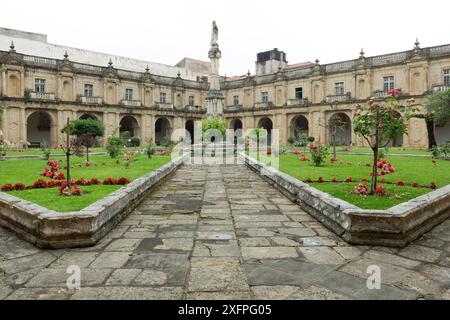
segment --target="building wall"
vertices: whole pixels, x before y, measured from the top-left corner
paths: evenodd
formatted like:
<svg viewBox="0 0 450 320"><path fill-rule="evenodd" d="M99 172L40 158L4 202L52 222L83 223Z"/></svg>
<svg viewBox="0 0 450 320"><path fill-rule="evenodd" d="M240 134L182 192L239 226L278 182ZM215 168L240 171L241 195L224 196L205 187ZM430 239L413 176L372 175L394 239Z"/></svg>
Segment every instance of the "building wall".
<svg viewBox="0 0 450 320"><path fill-rule="evenodd" d="M44 66L28 65L11 53L4 53L0 67L0 97L5 108L2 132L5 139L21 147L27 140L27 119L35 111L46 111L52 120L50 145L58 146L58 133L65 124L68 118L75 119L84 114L91 114L103 122L106 128L106 136L111 135L119 125L122 118L128 116L134 117L139 125L139 135L142 141L146 143L155 140L155 123L158 118L165 117L170 121L172 130L184 128L188 119L196 120L205 117L207 104L205 99L208 87L199 83L187 82L179 77L170 79L163 82L151 78L140 80L126 79L117 75L114 68L106 70L103 75L97 75L77 72L64 65L55 70ZM331 140L327 124L333 115L340 112L344 113L351 119L351 112L357 102L363 102L376 91L383 89L383 77L395 76L395 88L403 90L402 104L412 96L416 99L417 106L422 109L425 95L433 86L443 84L443 69L450 69L450 50L448 55L438 59L430 59L420 58L380 67L357 66L350 71L336 72L319 72L317 64L308 75L290 79L278 73L270 81L266 81L267 75L260 77L249 77L243 82L229 82L223 90L225 101L225 119L241 119L244 131L258 126L261 120L266 117L272 121L274 129L280 129L280 143L285 144L292 133L293 118L302 114L308 121L308 134L315 137L318 143L329 144ZM410 119L409 124L409 134L403 137L403 146L408 147L427 147L426 125L422 119ZM34 92L36 79L45 79L46 85L45 92L54 95L39 98L27 97L26 92ZM81 102L85 84L93 84L93 96L100 98L100 104ZM349 100L327 100L336 95L335 82L344 82L344 94L350 93ZM303 96L309 103L304 105L289 102L295 98L295 90L298 86L303 88ZM126 88L133 89L133 99L142 105L123 105ZM365 145L364 141L352 132L352 144L361 146ZM242 107L227 111L227 107L233 107L233 99L235 95L239 96L239 103ZM268 92L269 105L260 105L262 92ZM159 105L161 91L166 93L166 105ZM194 110L185 108L189 103L189 96L194 96ZM447 127L437 130L445 136L449 131Z"/></svg>

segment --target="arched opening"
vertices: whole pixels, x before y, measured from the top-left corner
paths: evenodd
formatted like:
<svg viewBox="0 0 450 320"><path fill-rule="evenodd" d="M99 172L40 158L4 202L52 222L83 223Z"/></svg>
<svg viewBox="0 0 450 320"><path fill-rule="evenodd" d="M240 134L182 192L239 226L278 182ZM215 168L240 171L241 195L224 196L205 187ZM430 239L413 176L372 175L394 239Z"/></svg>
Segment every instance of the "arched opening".
<svg viewBox="0 0 450 320"><path fill-rule="evenodd" d="M448 122L443 126L436 125L435 128L435 134L436 142L439 146L439 144L443 144L449 142L450 142L450 122Z"/></svg>
<svg viewBox="0 0 450 320"><path fill-rule="evenodd" d="M155 124L155 143L158 145L169 143L171 139L172 128L170 122L167 118L158 118Z"/></svg>
<svg viewBox="0 0 450 320"><path fill-rule="evenodd" d="M39 111L33 113L28 117L27 122L27 140L31 147L40 147L44 145L51 146L51 131L52 121L50 115L46 112Z"/></svg>
<svg viewBox="0 0 450 320"><path fill-rule="evenodd" d="M238 139L243 137L243 133L242 131L243 129L243 125L241 120L239 119L233 119L230 123L230 129L234 130L234 144L237 144Z"/></svg>
<svg viewBox="0 0 450 320"><path fill-rule="evenodd" d="M189 139L185 142L192 144L194 144L194 138L195 140L194 133L194 123L192 120L188 120L187 122L186 120L185 128L188 133L189 133L186 137L185 139Z"/></svg>
<svg viewBox="0 0 450 320"><path fill-rule="evenodd" d="M352 142L351 138L352 134L351 129L352 131L351 121L350 117L344 113L335 113L330 119L329 124L331 139L330 144L339 146L349 146Z"/></svg>
<svg viewBox="0 0 450 320"><path fill-rule="evenodd" d="M20 90L20 81L18 76L13 74L9 76L8 83L8 95L12 97L18 97L21 95Z"/></svg>
<svg viewBox="0 0 450 320"><path fill-rule="evenodd" d="M139 137L140 133L140 128L138 122L134 117L130 116L124 116L120 122L120 128L119 133L120 131L120 136L126 139L129 138L135 137Z"/></svg>
<svg viewBox="0 0 450 320"><path fill-rule="evenodd" d="M95 116L91 114L86 113L86 114L81 115L79 119L84 120L97 120L99 119Z"/></svg>
<svg viewBox="0 0 450 320"><path fill-rule="evenodd" d="M267 117L260 119L258 127L266 130L267 132L267 144L270 146L272 142L272 135L273 123L271 119Z"/></svg>
<svg viewBox="0 0 450 320"><path fill-rule="evenodd" d="M389 146L394 147L402 147L403 145L403 134L400 134L392 140L389 144ZM399 113L396 111L394 111L394 117L398 119L401 117L400 113Z"/></svg>
<svg viewBox="0 0 450 320"><path fill-rule="evenodd" d="M290 137L297 139L301 136L304 135L308 135L309 133L309 124L308 120L305 116L301 115L298 115L292 119L290 127Z"/></svg>

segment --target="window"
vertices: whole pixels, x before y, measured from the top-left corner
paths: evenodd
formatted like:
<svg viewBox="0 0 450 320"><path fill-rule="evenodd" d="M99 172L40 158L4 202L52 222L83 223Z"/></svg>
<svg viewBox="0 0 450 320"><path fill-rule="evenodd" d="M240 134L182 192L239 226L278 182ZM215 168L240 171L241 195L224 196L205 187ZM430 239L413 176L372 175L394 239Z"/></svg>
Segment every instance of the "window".
<svg viewBox="0 0 450 320"><path fill-rule="evenodd" d="M35 92L40 93L45 93L45 80L43 79L35 79Z"/></svg>
<svg viewBox="0 0 450 320"><path fill-rule="evenodd" d="M445 69L444 72L444 85L446 86L450 86L450 69Z"/></svg>
<svg viewBox="0 0 450 320"><path fill-rule="evenodd" d="M303 88L301 87L297 88L295 88L295 98L298 99L303 99Z"/></svg>
<svg viewBox="0 0 450 320"><path fill-rule="evenodd" d="M344 95L344 82L339 82L335 83L335 94L338 95Z"/></svg>
<svg viewBox="0 0 450 320"><path fill-rule="evenodd" d="M195 104L195 97L193 96L189 96L189 106L194 106Z"/></svg>
<svg viewBox="0 0 450 320"><path fill-rule="evenodd" d="M87 97L92 97L93 95L93 85L91 84L85 84L84 87L84 96Z"/></svg>
<svg viewBox="0 0 450 320"><path fill-rule="evenodd" d="M395 89L395 85L394 78L393 76L383 77L384 89L382 90L386 91L393 90Z"/></svg>
<svg viewBox="0 0 450 320"><path fill-rule="evenodd" d="M233 104L234 106L238 106L239 104L239 97L240 96L237 95L233 96Z"/></svg>
<svg viewBox="0 0 450 320"><path fill-rule="evenodd" d="M269 101L268 96L268 92L261 92L261 101L264 103L268 103Z"/></svg>
<svg viewBox="0 0 450 320"><path fill-rule="evenodd" d="M166 103L166 93L162 92L160 94L160 103Z"/></svg>
<svg viewBox="0 0 450 320"><path fill-rule="evenodd" d="M125 100L129 101L133 100L133 89L131 89L127 88L125 91Z"/></svg>

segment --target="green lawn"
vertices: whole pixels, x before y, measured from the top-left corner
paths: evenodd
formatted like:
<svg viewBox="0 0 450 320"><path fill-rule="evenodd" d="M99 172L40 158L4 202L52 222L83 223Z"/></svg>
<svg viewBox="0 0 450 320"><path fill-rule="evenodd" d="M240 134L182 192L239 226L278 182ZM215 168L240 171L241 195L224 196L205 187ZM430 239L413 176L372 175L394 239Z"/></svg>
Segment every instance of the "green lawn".
<svg viewBox="0 0 450 320"><path fill-rule="evenodd" d="M335 177L339 180L344 180L351 176L355 182L364 179L370 180L370 176L371 168L366 167L366 163L371 163L371 159L369 156L347 155L339 155L338 157L342 162L334 164L328 163L320 167L316 167L310 162L303 162L299 160L300 155L280 155L280 171L284 172L302 181L309 179L316 180L321 176L326 180L330 180ZM394 166L397 172L383 177L386 181L394 183L401 180L407 183L411 183L416 182L424 185L428 185L432 182L436 183L438 188L450 184L450 161L439 160L435 166L429 158L405 157L387 157L388 161ZM387 209L391 207L414 198L418 196L433 191L427 188L402 187L388 184L384 185L390 194L389 196L381 197L362 197L349 193L358 183L311 183L313 187L354 204L362 208L371 209Z"/></svg>
<svg viewBox="0 0 450 320"><path fill-rule="evenodd" d="M387 155L392 154L401 154L422 155L431 156L431 153L427 149L415 148L392 147L385 149L383 149ZM355 153L364 153L371 154L372 152L370 148L360 147L356 147L348 148L340 146L336 146L337 153L343 154L350 153L348 154ZM287 146L288 149L292 150L296 150L304 152L305 148L301 147ZM329 147L331 153L332 151L332 147Z"/></svg>
<svg viewBox="0 0 450 320"><path fill-rule="evenodd" d="M133 180L150 172L169 162L171 160L170 156L155 156L150 159L143 155L137 155L133 157L137 160L131 163L127 169L124 160L118 157L119 164L108 156L92 156L90 161L98 165L89 167L74 167L71 171L71 175L75 180L82 177L86 179L97 178L102 181L106 178L110 177L117 178L124 177ZM60 197L58 188L46 189L37 189L21 191L7 192L10 194L40 205L50 209L62 212L77 211L82 209L112 192L119 189L122 186L81 186L84 193L81 197ZM44 178L40 175L48 163L42 159L9 159L11 160L0 161L0 186L9 183L14 184L19 182L29 185L39 178ZM74 165L85 162L85 157L72 157L72 164ZM59 163L64 168L65 161ZM59 158L53 160L59 161ZM63 168L61 172L65 172Z"/></svg>
<svg viewBox="0 0 450 320"><path fill-rule="evenodd" d="M6 156L28 156L35 155L42 156L43 154L40 148L31 148L30 149L16 150L7 150L6 152ZM90 148L90 153L105 152L106 152L106 148L92 148L91 150ZM63 155L64 154L62 150L60 149L51 149L51 154L59 155L59 154Z"/></svg>

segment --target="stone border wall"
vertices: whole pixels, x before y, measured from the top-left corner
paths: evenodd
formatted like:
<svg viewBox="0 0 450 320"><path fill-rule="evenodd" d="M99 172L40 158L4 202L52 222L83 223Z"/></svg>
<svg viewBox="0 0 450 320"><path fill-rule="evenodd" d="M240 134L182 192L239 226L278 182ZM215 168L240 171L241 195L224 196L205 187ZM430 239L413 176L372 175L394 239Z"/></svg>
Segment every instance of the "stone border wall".
<svg viewBox="0 0 450 320"><path fill-rule="evenodd" d="M39 247L53 249L90 246L94 245L131 212L139 203L147 193L188 160L189 156L185 154L152 172L135 180L128 185L112 193L104 198L77 212L56 212L0 191L0 225L17 233L26 240Z"/></svg>
<svg viewBox="0 0 450 320"><path fill-rule="evenodd" d="M314 188L288 175L269 167L258 161L241 153L246 165L261 176L272 185L327 227L348 242L352 244L403 247L440 223L450 217L450 184L444 187L386 210L370 210L362 209Z"/></svg>

